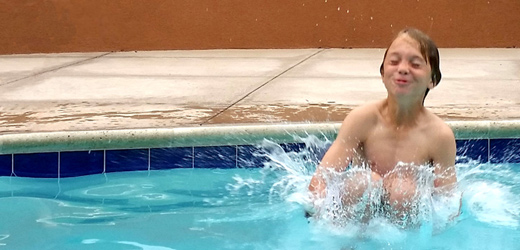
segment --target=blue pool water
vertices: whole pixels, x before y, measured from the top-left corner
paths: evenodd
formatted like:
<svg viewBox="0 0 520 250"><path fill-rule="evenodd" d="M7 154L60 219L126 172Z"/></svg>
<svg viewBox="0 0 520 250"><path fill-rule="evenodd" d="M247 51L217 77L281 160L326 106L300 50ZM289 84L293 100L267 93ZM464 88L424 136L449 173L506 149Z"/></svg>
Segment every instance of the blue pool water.
<svg viewBox="0 0 520 250"><path fill-rule="evenodd" d="M55 179L0 177L0 249L174 249L517 249L520 242L520 164L483 164L465 159L456 165L464 203L462 215L454 222L436 230L433 225L439 221L431 221L416 229L401 229L383 221L372 221L363 229L352 233L353 229L307 219L304 215L306 189L318 158L315 150L323 147L322 142L311 142L309 147L300 152L286 152L281 148L269 143L260 146L268 159L263 168L241 169L180 169L107 173L78 177Z"/></svg>

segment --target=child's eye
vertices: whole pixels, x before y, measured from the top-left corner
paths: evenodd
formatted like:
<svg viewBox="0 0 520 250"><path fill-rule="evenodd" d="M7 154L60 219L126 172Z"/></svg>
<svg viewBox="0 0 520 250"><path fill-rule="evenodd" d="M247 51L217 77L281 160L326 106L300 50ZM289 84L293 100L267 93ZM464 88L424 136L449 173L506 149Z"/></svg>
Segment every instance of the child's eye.
<svg viewBox="0 0 520 250"><path fill-rule="evenodd" d="M419 68L424 64L420 61L414 60L416 61L411 61L410 63L413 68Z"/></svg>
<svg viewBox="0 0 520 250"><path fill-rule="evenodd" d="M390 64L392 65L396 65L400 62L397 60L390 60Z"/></svg>

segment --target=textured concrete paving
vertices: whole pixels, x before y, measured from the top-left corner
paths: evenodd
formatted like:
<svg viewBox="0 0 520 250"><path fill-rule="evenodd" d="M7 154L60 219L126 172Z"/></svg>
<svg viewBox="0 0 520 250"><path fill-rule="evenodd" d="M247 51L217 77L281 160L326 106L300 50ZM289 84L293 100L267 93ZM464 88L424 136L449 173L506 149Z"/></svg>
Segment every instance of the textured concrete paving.
<svg viewBox="0 0 520 250"><path fill-rule="evenodd" d="M380 80L379 67L384 53L383 49L304 49L300 50L237 50L169 51L12 55L0 56L0 134L45 131L53 131L201 126L220 124L253 123L322 122L339 122L355 106L386 97L386 92ZM446 120L501 120L520 119L520 49L441 49L441 68L443 78L439 86L429 93L425 105Z"/></svg>

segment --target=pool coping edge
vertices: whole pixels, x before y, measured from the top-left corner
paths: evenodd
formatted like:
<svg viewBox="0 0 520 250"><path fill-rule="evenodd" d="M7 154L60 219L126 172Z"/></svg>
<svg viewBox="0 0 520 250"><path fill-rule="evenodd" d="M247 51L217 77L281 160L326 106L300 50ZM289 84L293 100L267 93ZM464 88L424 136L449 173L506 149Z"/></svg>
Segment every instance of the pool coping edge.
<svg viewBox="0 0 520 250"><path fill-rule="evenodd" d="M312 135L333 140L342 123L288 123L286 124L248 124L193 127L157 128L106 130L74 131L42 132L0 135L0 154L29 153L52 152L91 150L128 149L209 146L248 145L260 144L265 139L278 143L302 142L302 139ZM448 121L447 123L454 131L456 139L497 139L520 138L520 120L503 120L499 121Z"/></svg>

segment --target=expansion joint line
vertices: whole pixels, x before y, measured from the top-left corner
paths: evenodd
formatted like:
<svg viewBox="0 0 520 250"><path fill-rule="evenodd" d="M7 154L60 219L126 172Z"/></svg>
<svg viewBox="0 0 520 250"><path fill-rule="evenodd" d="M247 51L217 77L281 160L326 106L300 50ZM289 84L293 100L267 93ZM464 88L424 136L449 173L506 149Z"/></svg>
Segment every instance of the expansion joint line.
<svg viewBox="0 0 520 250"><path fill-rule="evenodd" d="M320 49L320 50L310 55L298 62L292 66L271 78L264 83L259 86L242 97L228 106L209 118L205 121L198 125L202 125L209 122L210 121L226 111L252 94L265 86L274 80L278 78L286 73L304 62L320 53L326 49Z"/></svg>
<svg viewBox="0 0 520 250"><path fill-rule="evenodd" d="M77 61L62 65L55 67L48 68L36 73L26 76L8 81L4 83L0 84L0 86L4 86L13 83L27 79L32 77L41 75L46 73L55 71L68 67L84 63L85 62L99 58L114 53L112 52L108 52L100 55L84 59L84 60Z"/></svg>

